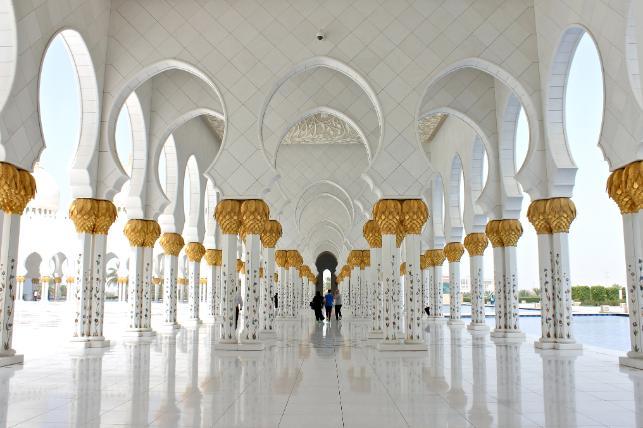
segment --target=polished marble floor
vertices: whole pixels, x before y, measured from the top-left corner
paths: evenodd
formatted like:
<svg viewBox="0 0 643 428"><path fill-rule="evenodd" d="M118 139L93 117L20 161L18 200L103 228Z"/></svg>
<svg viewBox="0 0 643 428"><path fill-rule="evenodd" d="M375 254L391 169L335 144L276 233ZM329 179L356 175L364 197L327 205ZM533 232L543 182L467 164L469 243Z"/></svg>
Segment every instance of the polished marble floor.
<svg viewBox="0 0 643 428"><path fill-rule="evenodd" d="M379 352L366 338L368 324L346 320L323 325L315 323L307 312L301 320L279 322L280 339L268 344L266 351L245 353L212 351L218 328L204 325L197 329L181 329L175 336L159 335L149 341L129 342L121 337L127 308L120 303L107 303L105 333L113 345L105 350L78 351L69 346L69 305L21 302L16 307L15 348L25 355L25 365L0 368L0 426L37 427L157 426L162 427L422 427L643 427L643 372L619 368L615 352L588 347L580 353L536 352L529 338L522 343L493 342L487 334L472 336L465 328L431 324L426 327L427 352ZM160 320L161 305L154 304L153 325Z"/></svg>

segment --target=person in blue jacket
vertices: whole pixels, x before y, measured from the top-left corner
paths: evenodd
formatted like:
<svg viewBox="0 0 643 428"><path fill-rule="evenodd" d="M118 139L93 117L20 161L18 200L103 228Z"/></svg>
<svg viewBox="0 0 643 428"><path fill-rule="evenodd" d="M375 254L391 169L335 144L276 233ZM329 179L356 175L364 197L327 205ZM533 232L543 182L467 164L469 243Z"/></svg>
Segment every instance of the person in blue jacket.
<svg viewBox="0 0 643 428"><path fill-rule="evenodd" d="M331 317L332 310L334 302L334 295L332 294L332 290L329 289L327 293L324 297L325 302L326 318L326 319L330 321Z"/></svg>

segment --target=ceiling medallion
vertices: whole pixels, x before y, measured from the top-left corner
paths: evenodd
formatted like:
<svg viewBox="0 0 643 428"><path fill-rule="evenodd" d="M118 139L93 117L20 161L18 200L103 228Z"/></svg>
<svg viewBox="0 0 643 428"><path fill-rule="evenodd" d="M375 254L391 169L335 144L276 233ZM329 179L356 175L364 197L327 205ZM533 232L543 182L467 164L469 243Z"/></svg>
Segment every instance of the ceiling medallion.
<svg viewBox="0 0 643 428"><path fill-rule="evenodd" d="M343 120L331 114L325 113L316 113L305 118L290 129L282 141L283 144L361 144L361 138L355 129Z"/></svg>
<svg viewBox="0 0 643 428"><path fill-rule="evenodd" d="M419 121L418 125L418 129L420 137L421 143L430 143L434 138L442 125L446 119L448 115L444 113L439 113L429 116L425 117Z"/></svg>

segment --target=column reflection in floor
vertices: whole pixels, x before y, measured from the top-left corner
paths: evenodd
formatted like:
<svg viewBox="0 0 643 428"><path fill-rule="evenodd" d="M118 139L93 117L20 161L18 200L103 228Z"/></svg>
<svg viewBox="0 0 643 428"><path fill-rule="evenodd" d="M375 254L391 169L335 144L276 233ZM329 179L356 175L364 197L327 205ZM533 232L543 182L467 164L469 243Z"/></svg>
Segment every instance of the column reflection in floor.
<svg viewBox="0 0 643 428"><path fill-rule="evenodd" d="M521 390L522 385L521 374L521 368L520 349L523 342L517 339L497 338L493 338L496 348L497 391L498 398L497 405L498 421L498 426L517 427L521 426L521 405L522 401Z"/></svg>
<svg viewBox="0 0 643 428"><path fill-rule="evenodd" d="M450 367L451 383L449 391L447 393L447 399L450 405L460 413L464 415L467 405L467 397L463 387L463 383L462 364L463 360L462 355L462 340L463 324L454 323L449 325L450 335Z"/></svg>
<svg viewBox="0 0 643 428"><path fill-rule="evenodd" d="M201 408L202 394L199 388L198 377L199 370L198 367L199 345L199 327L194 328L189 328L185 330L185 335L187 339L187 372L188 380L184 394L182 403L183 411L183 419L188 426L199 427L201 424Z"/></svg>
<svg viewBox="0 0 643 428"><path fill-rule="evenodd" d="M98 427L102 424L100 419L101 407L102 365L103 357L107 348L90 348L88 349L80 349L71 355L71 362L74 390L74 398L71 408L71 412L70 425L76 427Z"/></svg>
<svg viewBox="0 0 643 428"><path fill-rule="evenodd" d="M161 403L158 409L156 423L163 428L177 427L180 416L180 411L176 403L176 339L178 330L171 330L169 331L160 333L159 340L161 346L162 360L162 376Z"/></svg>
<svg viewBox="0 0 643 428"><path fill-rule="evenodd" d="M472 367L473 371L472 404L467 415L469 419L476 427L483 428L491 427L494 422L488 407L487 386L487 376L486 353L488 332L483 330L470 330L472 341Z"/></svg>
<svg viewBox="0 0 643 428"><path fill-rule="evenodd" d="M11 366L0 368L0 427L4 428L4 427L8 426L8 417L10 390L10 380L18 370L22 369L22 365L13 365Z"/></svg>
<svg viewBox="0 0 643 428"><path fill-rule="evenodd" d="M547 427L573 427L577 426L575 366L575 359L583 353L579 350L539 350L535 351L542 357L543 371L544 402L545 416L545 423Z"/></svg>
<svg viewBox="0 0 643 428"><path fill-rule="evenodd" d="M129 385L128 390L131 394L129 403L129 424L135 426L147 425L149 417L149 390L150 368L150 352L152 339L144 338L138 338L124 342L127 352L127 356L129 376Z"/></svg>

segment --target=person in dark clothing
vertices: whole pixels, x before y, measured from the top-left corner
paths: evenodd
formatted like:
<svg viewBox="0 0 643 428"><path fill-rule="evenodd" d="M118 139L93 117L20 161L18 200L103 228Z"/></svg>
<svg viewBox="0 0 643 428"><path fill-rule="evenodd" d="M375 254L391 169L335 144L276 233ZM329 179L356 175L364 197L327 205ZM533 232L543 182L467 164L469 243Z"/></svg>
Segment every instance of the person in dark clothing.
<svg viewBox="0 0 643 428"><path fill-rule="evenodd" d="M426 312L427 316L430 316L430 307L428 306L424 308L425 312Z"/></svg>
<svg viewBox="0 0 643 428"><path fill-rule="evenodd" d="M278 308L278 293L275 293L273 298L274 302L274 308Z"/></svg>
<svg viewBox="0 0 643 428"><path fill-rule="evenodd" d="M322 313L322 308L324 300L322 296L320 291L317 291L311 303L311 306L315 313L315 317L318 322L324 321L324 317Z"/></svg>

